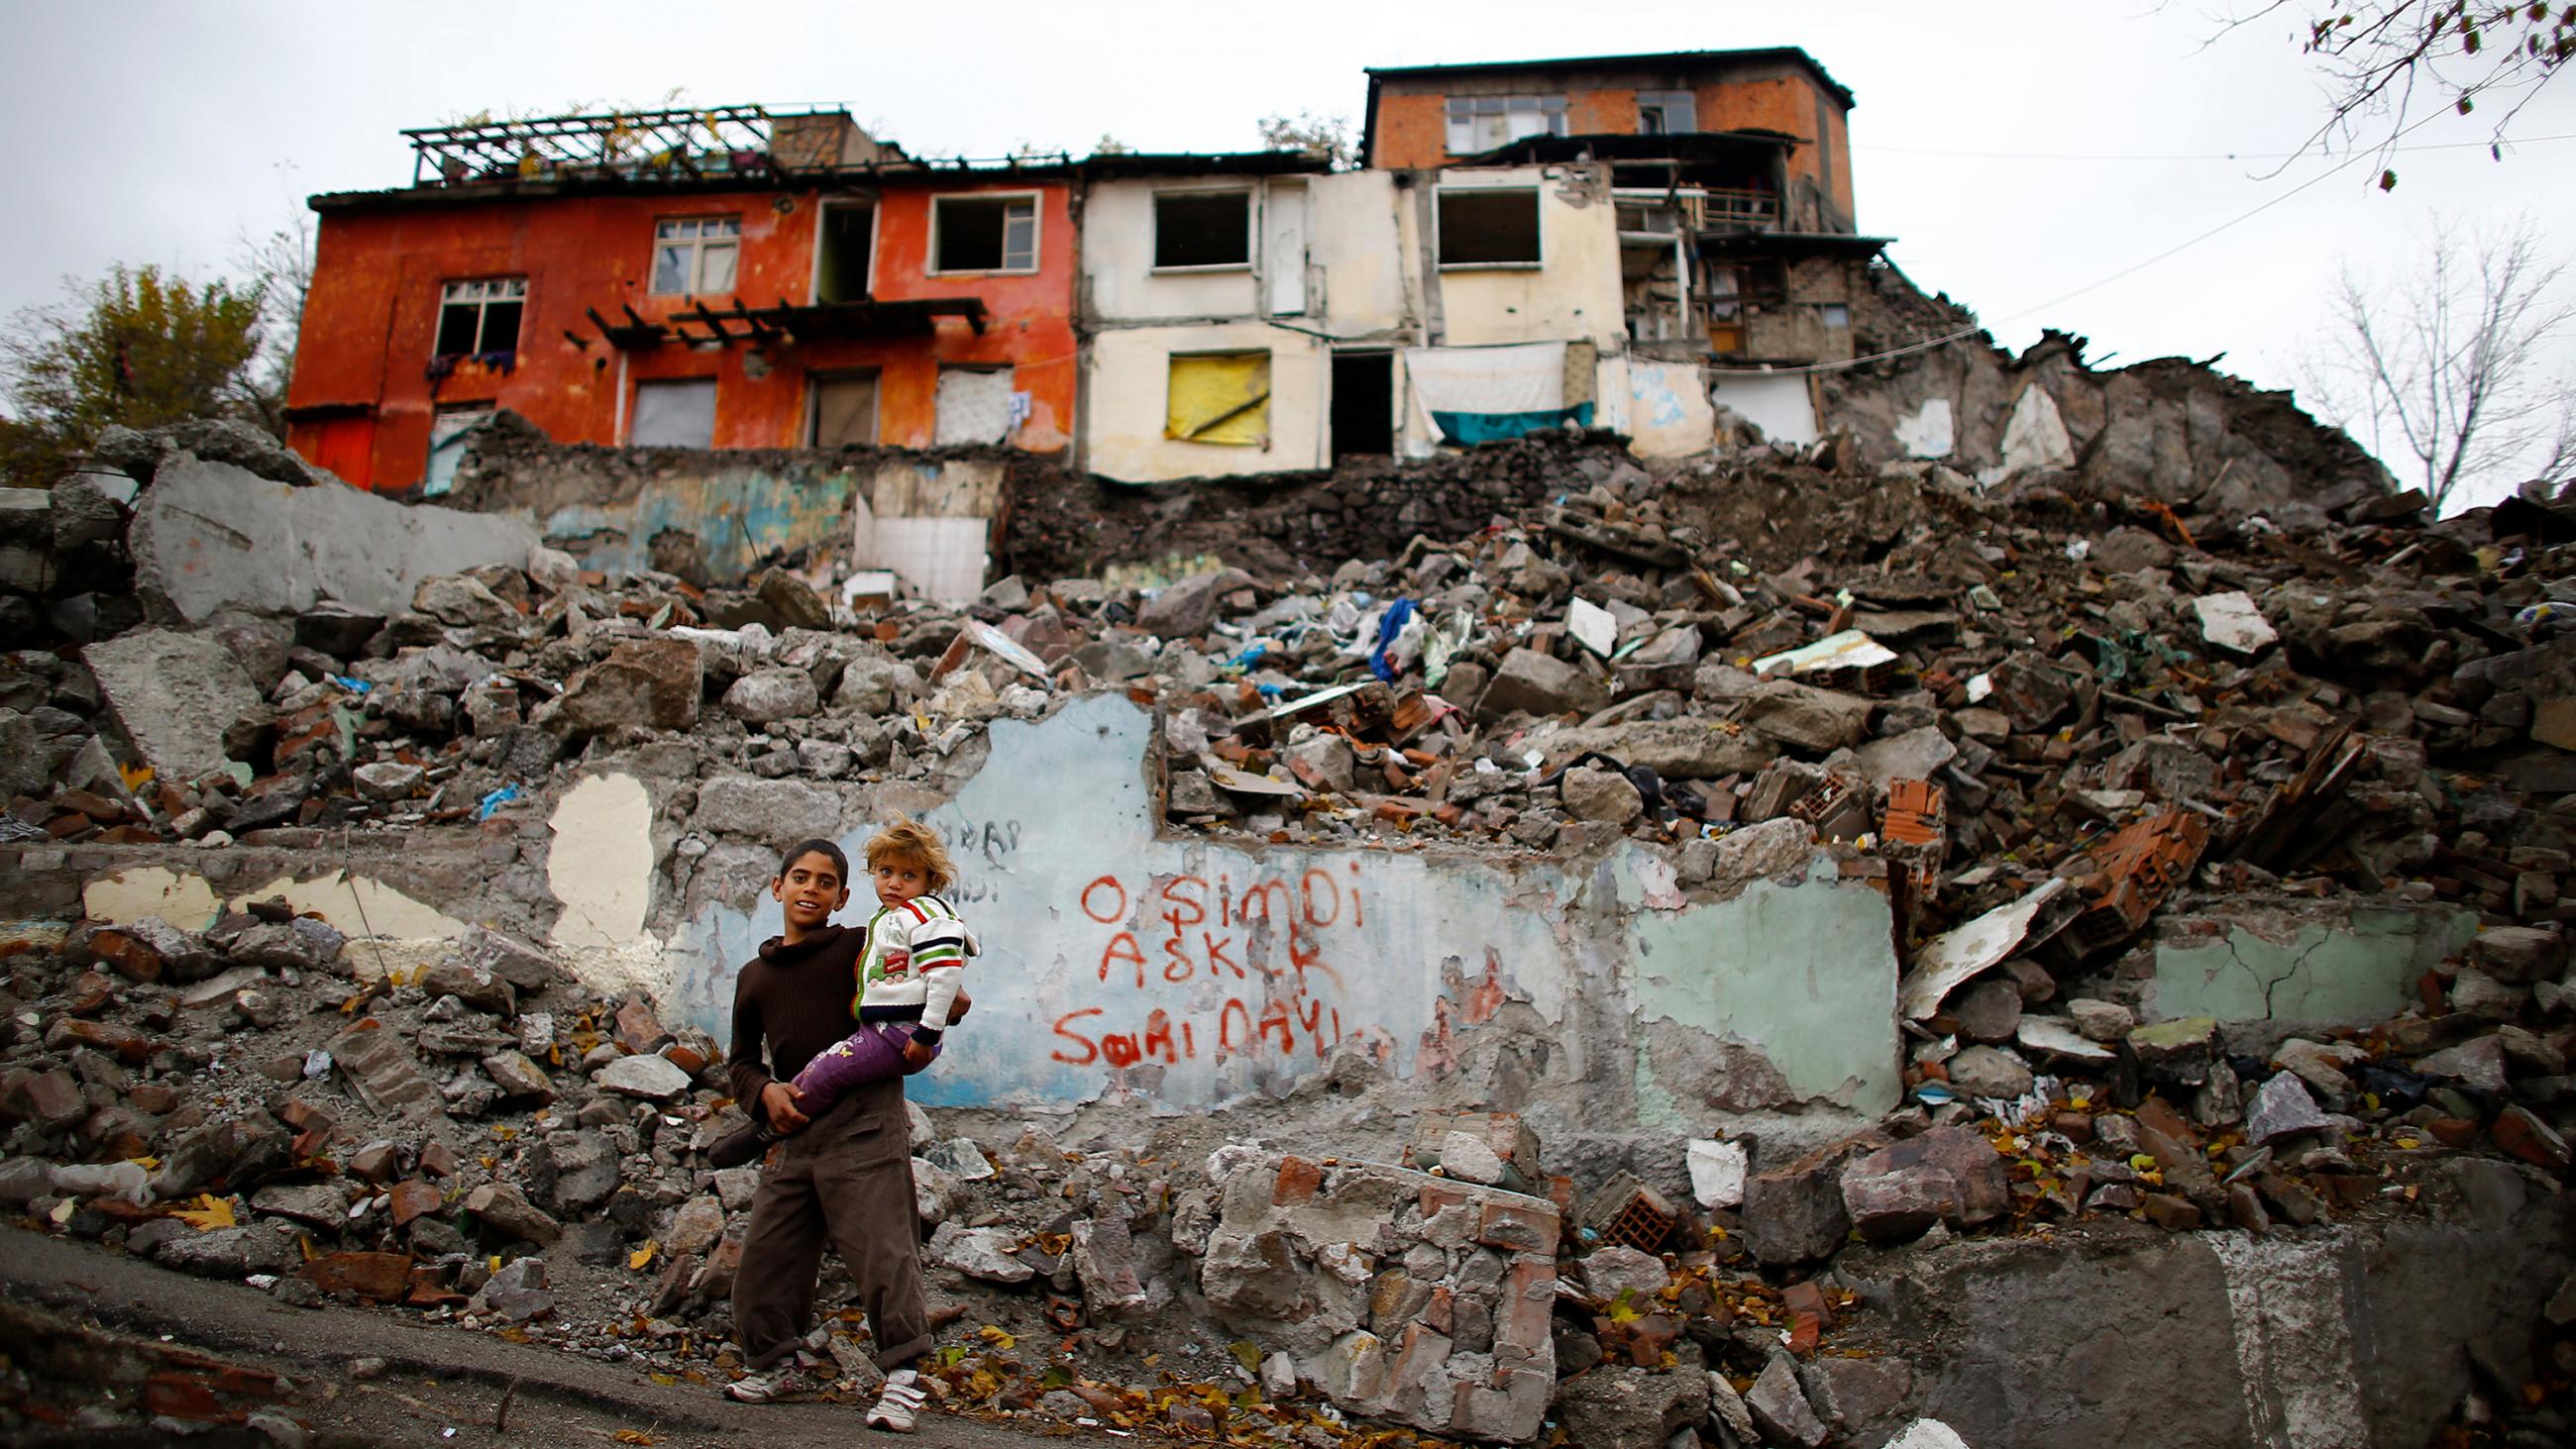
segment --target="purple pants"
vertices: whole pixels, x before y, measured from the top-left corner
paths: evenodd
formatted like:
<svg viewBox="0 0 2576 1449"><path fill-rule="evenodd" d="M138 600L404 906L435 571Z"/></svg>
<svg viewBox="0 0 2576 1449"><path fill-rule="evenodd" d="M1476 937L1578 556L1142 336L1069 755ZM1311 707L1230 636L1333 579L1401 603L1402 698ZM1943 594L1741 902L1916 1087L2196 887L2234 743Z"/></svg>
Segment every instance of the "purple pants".
<svg viewBox="0 0 2576 1449"><path fill-rule="evenodd" d="M791 1083L798 1093L797 1110L809 1118L819 1117L847 1092L860 1085L911 1074L902 1059L902 1051L912 1039L916 1026L900 1022L862 1023L853 1034L816 1054ZM934 1060L944 1042L931 1046Z"/></svg>

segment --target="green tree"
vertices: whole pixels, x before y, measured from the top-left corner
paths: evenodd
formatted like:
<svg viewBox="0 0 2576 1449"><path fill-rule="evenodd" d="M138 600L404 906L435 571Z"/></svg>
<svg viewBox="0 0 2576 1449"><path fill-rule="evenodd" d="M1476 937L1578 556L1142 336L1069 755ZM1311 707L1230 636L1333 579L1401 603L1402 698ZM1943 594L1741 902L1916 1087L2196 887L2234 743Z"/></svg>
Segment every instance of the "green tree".
<svg viewBox="0 0 2576 1449"><path fill-rule="evenodd" d="M21 310L0 340L0 389L5 389L12 416L0 422L0 468L20 483L47 487L109 425L149 428L198 416L260 417L253 368L262 348L264 286L217 281L197 286L156 266L118 267L92 285L68 283L65 303Z"/></svg>
<svg viewBox="0 0 2576 1449"><path fill-rule="evenodd" d="M2338 139L2366 144L2381 153L2380 187L2391 190L2398 182L2387 155L2411 128L2443 110L2493 116L2491 151L2501 160L2505 126L2576 56L2576 3L2486 0L2264 0L2235 10L2228 27L2237 28L2286 16L2295 18L2297 40L2325 80L2329 113L2302 149L2333 145Z"/></svg>

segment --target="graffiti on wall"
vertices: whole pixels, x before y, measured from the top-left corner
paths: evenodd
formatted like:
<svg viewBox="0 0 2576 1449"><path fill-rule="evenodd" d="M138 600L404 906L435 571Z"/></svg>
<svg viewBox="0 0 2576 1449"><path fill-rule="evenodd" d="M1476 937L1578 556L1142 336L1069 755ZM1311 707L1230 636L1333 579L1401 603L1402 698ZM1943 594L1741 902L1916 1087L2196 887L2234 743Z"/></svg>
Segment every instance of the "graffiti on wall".
<svg viewBox="0 0 2576 1449"><path fill-rule="evenodd" d="M1162 834L1144 772L1154 721L1120 694L1075 699L1041 722L996 721L987 762L953 799L922 817L946 840L961 876L950 897L984 944L965 972L976 1006L908 1093L928 1105L1039 1105L1126 1096L1178 1111L1283 1093L1353 1052L1394 1078L1458 1071L1466 1037L1510 1003L1555 1029L1563 1069L1581 1078L1587 1052L1632 1050L1642 1020L1662 1017L1769 1054L1797 1096L1844 1098L1867 1111L1894 1103L1893 960L1885 899L1863 888L1757 884L1743 901L1685 909L1649 909L1639 875L1652 859L1629 849L1589 863L1519 863L1363 848L1258 847ZM737 964L779 928L775 905L763 897L749 913L711 905L690 923L674 953L674 997L691 1020L724 1035ZM874 822L855 819L841 842L857 854Z"/></svg>

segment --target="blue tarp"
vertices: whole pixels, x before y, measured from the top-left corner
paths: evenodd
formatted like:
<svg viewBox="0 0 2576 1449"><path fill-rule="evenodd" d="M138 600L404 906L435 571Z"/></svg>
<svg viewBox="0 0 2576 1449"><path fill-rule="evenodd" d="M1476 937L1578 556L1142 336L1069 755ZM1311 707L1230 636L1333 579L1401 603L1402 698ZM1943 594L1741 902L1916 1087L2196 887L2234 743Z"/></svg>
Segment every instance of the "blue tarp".
<svg viewBox="0 0 2576 1449"><path fill-rule="evenodd" d="M1587 428L1591 425L1594 404L1587 402L1568 408L1509 413L1469 413L1432 410L1431 416L1447 442L1463 445L1508 440L1540 431L1563 428L1568 422Z"/></svg>

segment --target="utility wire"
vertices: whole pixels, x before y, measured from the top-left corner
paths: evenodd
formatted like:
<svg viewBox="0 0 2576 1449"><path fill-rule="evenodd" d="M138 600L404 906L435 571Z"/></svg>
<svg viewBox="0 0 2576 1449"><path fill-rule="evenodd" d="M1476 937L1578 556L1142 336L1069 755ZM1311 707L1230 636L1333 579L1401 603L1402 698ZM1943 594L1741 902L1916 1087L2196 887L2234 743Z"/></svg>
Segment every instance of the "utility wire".
<svg viewBox="0 0 2576 1449"><path fill-rule="evenodd" d="M2057 306L2121 280L2254 218L2350 168L2355 163L2382 154L2376 150L2352 155L2307 180L2185 240L2097 280L1999 318L1985 320L1938 337L1851 359L1785 367L1728 369L1710 368L1718 376L1795 376L1835 372L1938 348L1988 330L1994 325L2014 321ZM2434 112L2398 134L2400 138L2448 113Z"/></svg>
<svg viewBox="0 0 2576 1449"><path fill-rule="evenodd" d="M1986 159L2101 162L2144 162L2245 161L2295 159L2307 152L2151 153L2075 153L1960 150L1854 143L1852 150L1926 156ZM2560 134L2470 142L2426 143L2386 148L2401 153L2516 146L2576 140L2576 133ZM2353 156L2383 154L2379 149Z"/></svg>

